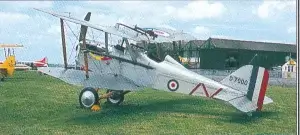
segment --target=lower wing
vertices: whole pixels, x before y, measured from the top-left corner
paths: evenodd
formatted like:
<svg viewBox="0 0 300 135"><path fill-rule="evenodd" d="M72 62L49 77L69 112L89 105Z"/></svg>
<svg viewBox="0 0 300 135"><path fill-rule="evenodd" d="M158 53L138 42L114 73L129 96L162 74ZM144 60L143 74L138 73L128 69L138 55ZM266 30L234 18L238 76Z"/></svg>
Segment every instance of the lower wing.
<svg viewBox="0 0 300 135"><path fill-rule="evenodd" d="M87 87L102 88L114 90L138 90L142 88L140 87L128 79L120 75L108 74L98 74L91 72L88 73L90 74L88 79L85 78L85 71L82 70L68 69L57 67L42 67L37 70L39 71L59 79L67 83L74 85Z"/></svg>

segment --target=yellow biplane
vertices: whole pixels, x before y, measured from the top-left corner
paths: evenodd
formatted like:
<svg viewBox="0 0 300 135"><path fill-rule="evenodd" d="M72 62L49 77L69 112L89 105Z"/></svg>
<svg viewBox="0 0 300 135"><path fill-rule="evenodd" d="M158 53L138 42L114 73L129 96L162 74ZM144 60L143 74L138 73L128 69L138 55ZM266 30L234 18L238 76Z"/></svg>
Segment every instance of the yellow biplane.
<svg viewBox="0 0 300 135"><path fill-rule="evenodd" d="M13 74L15 70L16 61L15 59L14 48L18 48L23 47L22 45L12 44L0 44L0 48L3 48L4 50L5 60L2 62L0 62L0 77L1 81L4 81L4 78L9 76L9 77L13 76Z"/></svg>

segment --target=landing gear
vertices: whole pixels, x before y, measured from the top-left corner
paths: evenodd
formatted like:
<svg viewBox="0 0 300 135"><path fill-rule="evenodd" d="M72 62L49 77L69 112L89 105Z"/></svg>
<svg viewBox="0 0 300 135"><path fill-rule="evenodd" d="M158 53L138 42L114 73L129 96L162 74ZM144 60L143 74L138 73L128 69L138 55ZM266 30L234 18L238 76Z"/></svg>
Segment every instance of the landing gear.
<svg viewBox="0 0 300 135"><path fill-rule="evenodd" d="M86 87L80 92L79 96L79 100L80 106L81 108L90 109L94 111L98 111L101 109L100 106L100 100L103 99L107 99L107 103L114 105L118 105L124 101L124 95L130 92L131 91L123 91L111 90L107 90L106 94L100 95L98 93L98 88L97 90L91 87Z"/></svg>
<svg viewBox="0 0 300 135"><path fill-rule="evenodd" d="M79 101L80 105L82 108L91 109L93 105L98 105L99 103L99 96L97 92L94 88L88 87L85 88L80 92L79 97Z"/></svg>
<svg viewBox="0 0 300 135"><path fill-rule="evenodd" d="M124 94L123 93L125 92L121 91L109 90L108 89L106 93L110 93L111 92L112 93L111 96L110 95L107 99L107 103L115 105L118 105L124 101Z"/></svg>

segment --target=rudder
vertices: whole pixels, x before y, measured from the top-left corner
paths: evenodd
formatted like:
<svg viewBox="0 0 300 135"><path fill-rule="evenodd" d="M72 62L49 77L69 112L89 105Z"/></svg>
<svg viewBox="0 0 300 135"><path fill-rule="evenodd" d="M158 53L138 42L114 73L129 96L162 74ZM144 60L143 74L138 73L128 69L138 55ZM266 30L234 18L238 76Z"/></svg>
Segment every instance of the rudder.
<svg viewBox="0 0 300 135"><path fill-rule="evenodd" d="M253 67L253 69L251 75L250 82L246 97L251 101L257 105L257 110L261 110L263 105L266 92L269 78L269 73L265 68L259 67Z"/></svg>

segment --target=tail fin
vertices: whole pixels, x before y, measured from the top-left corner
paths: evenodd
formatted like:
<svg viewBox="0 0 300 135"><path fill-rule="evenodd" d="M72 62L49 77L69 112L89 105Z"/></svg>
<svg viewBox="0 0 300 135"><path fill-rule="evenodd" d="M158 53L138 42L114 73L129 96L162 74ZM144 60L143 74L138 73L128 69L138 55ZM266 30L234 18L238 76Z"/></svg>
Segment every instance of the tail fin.
<svg viewBox="0 0 300 135"><path fill-rule="evenodd" d="M45 57L41 60L36 62L40 62L46 64L47 64L47 57Z"/></svg>
<svg viewBox="0 0 300 135"><path fill-rule="evenodd" d="M15 64L16 64L15 60L15 56L11 56L7 57L7 58L3 63L1 68L5 69L7 73L8 76L12 76L14 72L15 68Z"/></svg>
<svg viewBox="0 0 300 135"><path fill-rule="evenodd" d="M262 67L258 67L250 65L246 65L237 70L225 78L219 83L221 83L245 94L245 97L238 99L233 99L233 100L229 102L237 108L247 110L251 108L249 108L245 107L250 105L260 111L262 108L263 104L266 104L272 102L271 98L266 97L265 103L264 101L268 83L269 78L269 74L267 70L266 69ZM245 103L240 103L240 102L244 102Z"/></svg>

